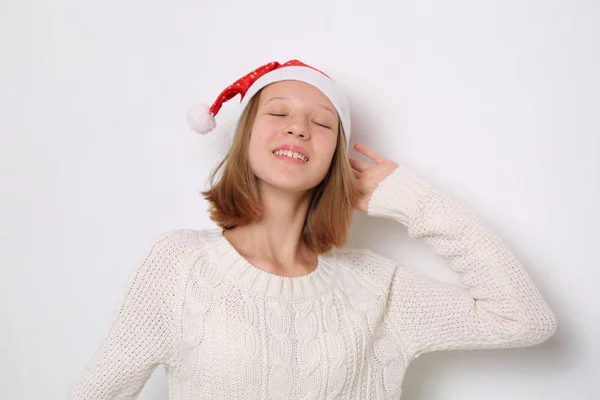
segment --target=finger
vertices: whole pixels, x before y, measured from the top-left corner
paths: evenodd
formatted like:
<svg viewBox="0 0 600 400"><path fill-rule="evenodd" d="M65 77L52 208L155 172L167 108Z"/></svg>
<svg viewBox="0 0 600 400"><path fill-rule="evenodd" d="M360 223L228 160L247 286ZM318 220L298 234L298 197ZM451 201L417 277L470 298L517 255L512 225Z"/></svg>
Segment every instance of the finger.
<svg viewBox="0 0 600 400"><path fill-rule="evenodd" d="M354 149L363 154L372 160L377 164L381 164L387 161L388 160L376 151L365 145L360 143L356 143L355 145L354 143Z"/></svg>
<svg viewBox="0 0 600 400"><path fill-rule="evenodd" d="M359 179L361 174L361 172L353 168L351 168L352 171L356 179Z"/></svg>
<svg viewBox="0 0 600 400"><path fill-rule="evenodd" d="M370 165L367 163L361 160L356 159L351 157L349 157L349 159L351 167L361 172L365 171Z"/></svg>

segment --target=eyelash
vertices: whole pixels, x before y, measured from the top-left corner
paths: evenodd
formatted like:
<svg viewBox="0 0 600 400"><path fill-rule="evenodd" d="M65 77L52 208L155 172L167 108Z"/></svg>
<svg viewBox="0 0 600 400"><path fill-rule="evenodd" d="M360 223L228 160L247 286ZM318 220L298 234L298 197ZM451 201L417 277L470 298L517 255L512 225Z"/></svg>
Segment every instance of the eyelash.
<svg viewBox="0 0 600 400"><path fill-rule="evenodd" d="M312 121L314 123L317 125L327 129L332 129L329 126ZM285 114L281 114L269 113L269 115L274 116L281 117L288 116Z"/></svg>

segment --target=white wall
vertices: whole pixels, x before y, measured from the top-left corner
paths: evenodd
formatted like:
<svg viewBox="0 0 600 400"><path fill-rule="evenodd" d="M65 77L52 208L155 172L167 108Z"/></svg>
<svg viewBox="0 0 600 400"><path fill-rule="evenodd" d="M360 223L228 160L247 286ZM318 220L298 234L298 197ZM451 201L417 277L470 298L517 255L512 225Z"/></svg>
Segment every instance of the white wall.
<svg viewBox="0 0 600 400"><path fill-rule="evenodd" d="M108 1L91 3L71 0L4 0L0 5L0 384L5 399L60 399L93 354L129 272L151 238L165 229L211 227L204 201L198 194L225 144L223 130L203 138L187 130L184 113L197 100L211 101L233 80L268 61L298 58L321 68L346 87L354 109L354 138L411 167L430 181L463 200L503 236L527 268L559 318L558 332L548 343L525 349L435 353L420 357L407 371L403 398L412 400L527 399L598 399L600 338L598 250L600 145L600 3L593 1L517 0L469 1L273 1ZM396 223L356 214L350 246L373 249L439 279L457 279L421 242L407 241L405 229ZM166 399L164 376L159 370L144 389L142 399ZM230 116L233 105L226 105L221 123Z"/></svg>

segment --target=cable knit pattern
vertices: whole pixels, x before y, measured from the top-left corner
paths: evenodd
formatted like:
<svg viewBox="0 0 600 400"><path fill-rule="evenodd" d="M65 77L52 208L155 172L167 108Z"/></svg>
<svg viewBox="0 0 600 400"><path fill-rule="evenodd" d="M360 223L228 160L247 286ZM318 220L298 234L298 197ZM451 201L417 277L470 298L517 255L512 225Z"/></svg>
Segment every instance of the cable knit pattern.
<svg viewBox="0 0 600 400"><path fill-rule="evenodd" d="M464 287L434 281L367 249L336 249L318 256L317 269L302 277L283 277L264 272L244 259L218 229L170 231L155 239L142 262L135 268L100 345L87 368L71 390L71 400L135 399L154 368L164 364L169 378L169 398L173 400L228 399L399 399L404 372L412 359L427 351L527 346L539 343L554 334L556 319L524 269L502 240L459 203L413 174L409 169L402 165L378 185L369 202L368 215L393 219L407 226L410 238L421 238L460 275Z"/></svg>

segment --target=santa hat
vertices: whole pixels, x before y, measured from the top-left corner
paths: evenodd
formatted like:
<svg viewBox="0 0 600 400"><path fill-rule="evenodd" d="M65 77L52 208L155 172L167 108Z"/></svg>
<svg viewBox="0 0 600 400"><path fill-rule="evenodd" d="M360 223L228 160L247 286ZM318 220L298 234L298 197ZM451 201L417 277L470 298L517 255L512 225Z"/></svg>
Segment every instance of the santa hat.
<svg viewBox="0 0 600 400"><path fill-rule="evenodd" d="M238 114L236 118L236 124L251 98L261 89L272 83L287 80L295 80L310 84L318 89L328 97L338 113L348 145L351 131L349 104L343 90L328 76L321 71L297 60L292 60L283 64L272 62L258 68L239 79L224 90L210 107L202 103L198 103L189 110L186 116L191 129L204 135L214 129L216 125L215 118L223 104L237 95L241 94L241 101Z"/></svg>

